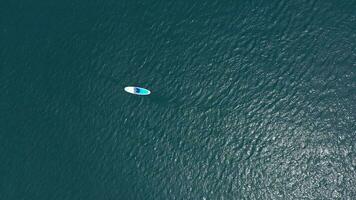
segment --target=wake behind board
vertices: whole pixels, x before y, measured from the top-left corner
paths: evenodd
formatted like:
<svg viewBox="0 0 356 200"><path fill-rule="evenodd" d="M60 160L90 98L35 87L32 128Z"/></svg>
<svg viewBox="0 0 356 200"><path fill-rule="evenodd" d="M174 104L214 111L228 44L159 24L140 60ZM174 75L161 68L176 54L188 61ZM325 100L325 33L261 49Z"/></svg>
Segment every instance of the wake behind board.
<svg viewBox="0 0 356 200"><path fill-rule="evenodd" d="M132 94L139 95L149 95L151 92L147 89L139 87L132 86L128 86L124 88L125 91Z"/></svg>

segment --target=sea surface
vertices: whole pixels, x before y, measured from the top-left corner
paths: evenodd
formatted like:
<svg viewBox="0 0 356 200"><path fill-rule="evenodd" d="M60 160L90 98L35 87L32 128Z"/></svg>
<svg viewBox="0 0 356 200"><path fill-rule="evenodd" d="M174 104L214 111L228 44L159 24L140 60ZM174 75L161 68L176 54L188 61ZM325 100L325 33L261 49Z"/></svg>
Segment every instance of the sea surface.
<svg viewBox="0 0 356 200"><path fill-rule="evenodd" d="M223 200L256 199L356 199L356 0L323 0L240 1L166 0L63 0L59 1L37 0L33 1L5 0L0 2L0 200L7 200ZM144 97L125 93L123 87L132 85L144 87L152 90L152 95Z"/></svg>

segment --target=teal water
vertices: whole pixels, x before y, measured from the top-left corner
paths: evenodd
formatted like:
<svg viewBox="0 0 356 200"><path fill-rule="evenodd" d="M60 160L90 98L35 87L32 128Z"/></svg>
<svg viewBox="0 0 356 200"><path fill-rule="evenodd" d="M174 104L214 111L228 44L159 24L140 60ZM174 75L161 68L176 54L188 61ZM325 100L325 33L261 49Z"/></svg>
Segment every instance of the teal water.
<svg viewBox="0 0 356 200"><path fill-rule="evenodd" d="M356 199L356 1L286 1L110 1L5 1L0 7L0 200L89 199L203 199L207 200L228 199ZM153 95L143 97L127 94L122 89L130 84L150 89Z"/></svg>

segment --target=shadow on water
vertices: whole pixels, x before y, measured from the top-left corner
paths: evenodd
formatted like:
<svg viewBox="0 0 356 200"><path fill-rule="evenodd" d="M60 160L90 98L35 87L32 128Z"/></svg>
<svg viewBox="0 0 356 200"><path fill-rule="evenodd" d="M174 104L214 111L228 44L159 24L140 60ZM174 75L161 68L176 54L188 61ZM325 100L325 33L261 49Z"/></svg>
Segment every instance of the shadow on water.
<svg viewBox="0 0 356 200"><path fill-rule="evenodd" d="M152 102L158 105L174 107L179 107L177 106L183 105L178 100L173 98L166 95L154 93L153 93L147 97Z"/></svg>
<svg viewBox="0 0 356 200"><path fill-rule="evenodd" d="M194 109L199 111L204 112L213 108L216 109L226 109L225 106L217 105L215 104L217 103L210 105L201 105L197 104L193 101L189 101L189 100L177 97L171 97L166 95L154 93L152 93L152 94L148 96L148 99L155 104L160 105L158 106L163 106L171 108L190 109Z"/></svg>

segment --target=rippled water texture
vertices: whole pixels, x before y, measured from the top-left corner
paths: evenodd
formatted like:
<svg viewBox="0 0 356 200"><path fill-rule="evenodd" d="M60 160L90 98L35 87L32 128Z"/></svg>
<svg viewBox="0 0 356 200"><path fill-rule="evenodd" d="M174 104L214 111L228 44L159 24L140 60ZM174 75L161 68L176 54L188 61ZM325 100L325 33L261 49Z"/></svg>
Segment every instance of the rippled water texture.
<svg viewBox="0 0 356 200"><path fill-rule="evenodd" d="M356 193L356 1L317 1L132 1L46 1L28 2L16 0L0 3L0 39L2 47L0 51L0 199L169 199L356 199ZM149 88L153 95L142 97L127 94L122 89L129 84Z"/></svg>

